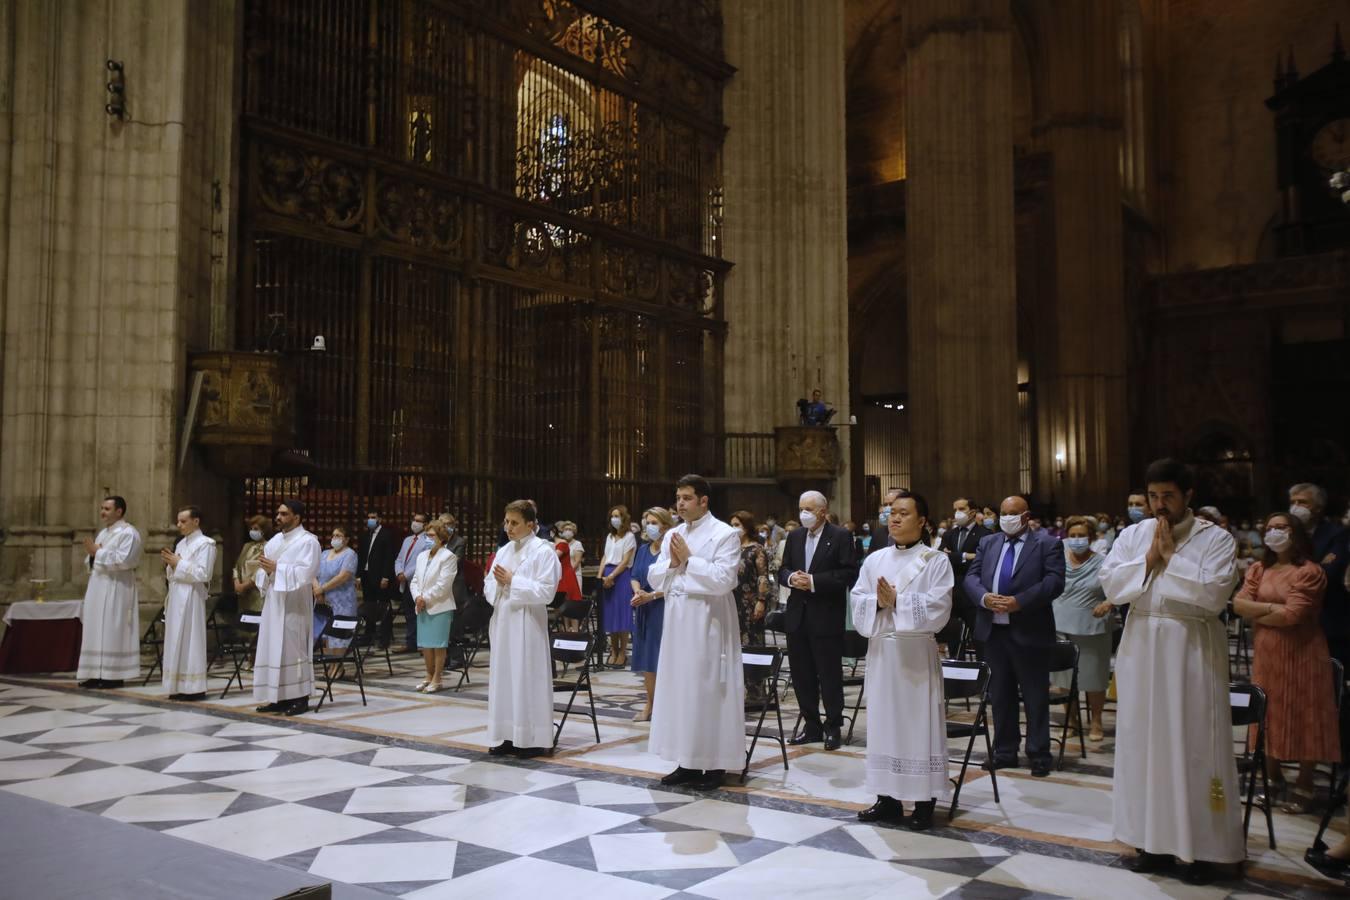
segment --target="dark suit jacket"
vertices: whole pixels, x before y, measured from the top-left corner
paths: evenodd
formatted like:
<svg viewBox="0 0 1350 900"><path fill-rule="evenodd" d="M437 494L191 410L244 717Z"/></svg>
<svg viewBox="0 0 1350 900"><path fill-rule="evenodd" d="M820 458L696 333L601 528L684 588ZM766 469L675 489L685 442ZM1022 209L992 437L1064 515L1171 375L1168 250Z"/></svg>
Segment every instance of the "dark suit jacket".
<svg viewBox="0 0 1350 900"><path fill-rule="evenodd" d="M381 525L379 531L374 533L368 530L362 535L358 555L358 572L364 593L365 599L374 599L381 596L379 584L381 579L388 579L392 587L395 576L395 561L400 543L393 531L387 526Z"/></svg>
<svg viewBox="0 0 1350 900"><path fill-rule="evenodd" d="M1019 555L1010 585L1005 585L1000 593L1015 597L1021 609L1010 615L1010 631L1015 642L1028 647L1049 647L1056 639L1052 602L1065 588L1065 560L1061 541L1043 533L1026 530L1021 536L1026 542ZM976 559L969 565L964 584L967 597L977 605L976 640L988 640L992 629L994 613L983 605L983 596L992 591L1001 553L1008 538L1000 532L984 537L978 545Z"/></svg>
<svg viewBox="0 0 1350 900"><path fill-rule="evenodd" d="M881 523L879 518L872 521L871 526L872 541L865 555L869 555L879 550L884 549L893 545L887 526Z"/></svg>
<svg viewBox="0 0 1350 900"><path fill-rule="evenodd" d="M954 527L949 528L941 538L940 548L947 556L952 566L954 575L954 603L959 609L961 604L973 605L979 598L968 598L965 592L964 583L966 575L973 560L966 559L965 554L975 554L982 539L991 533L980 524L969 526L969 530L959 553L956 548L958 529Z"/></svg>
<svg viewBox="0 0 1350 900"><path fill-rule="evenodd" d="M811 636L829 636L842 635L845 629L845 607L849 593L857 576L857 564L853 538L845 527L824 523L809 569L805 563L807 531L805 527L796 529L785 538L786 544L778 575L780 585L787 587L790 574L803 569L813 576L815 592L792 589L788 598L784 621L784 631L789 634L802 630Z"/></svg>
<svg viewBox="0 0 1350 900"><path fill-rule="evenodd" d="M1350 559L1350 536L1344 528L1337 523L1324 519L1310 535L1314 551L1313 558L1322 566L1327 578L1321 618L1324 631L1329 639L1343 641L1350 636L1350 605L1344 583L1347 564Z"/></svg>

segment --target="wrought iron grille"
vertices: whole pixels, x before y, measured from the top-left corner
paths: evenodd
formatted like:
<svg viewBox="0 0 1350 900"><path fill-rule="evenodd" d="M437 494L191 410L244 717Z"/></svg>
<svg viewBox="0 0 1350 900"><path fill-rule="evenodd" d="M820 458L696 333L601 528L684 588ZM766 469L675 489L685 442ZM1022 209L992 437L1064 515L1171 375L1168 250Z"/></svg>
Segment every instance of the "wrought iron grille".
<svg viewBox="0 0 1350 900"><path fill-rule="evenodd" d="M267 511L288 494L308 500L313 529L349 524L372 506L396 523L414 511L453 511L482 555L493 545L502 505L517 496L534 497L546 521L569 518L598 535L610 504L669 502L671 481L686 471L714 472L718 461L700 435L721 429L721 286L729 264L720 259L722 88L732 71L721 58L720 10L717 0L287 0L245 0L239 347L295 354L301 414L299 451L313 466L307 475L253 478L244 483L246 512ZM305 350L321 333L326 352Z"/></svg>

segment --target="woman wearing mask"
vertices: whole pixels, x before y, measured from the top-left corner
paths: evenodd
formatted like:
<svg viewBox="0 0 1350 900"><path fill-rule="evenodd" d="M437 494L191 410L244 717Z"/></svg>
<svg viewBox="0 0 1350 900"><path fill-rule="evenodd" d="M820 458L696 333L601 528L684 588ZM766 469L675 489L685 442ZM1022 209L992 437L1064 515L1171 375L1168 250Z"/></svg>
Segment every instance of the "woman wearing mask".
<svg viewBox="0 0 1350 900"><path fill-rule="evenodd" d="M446 659L450 632L456 607L454 585L458 575L458 557L448 548L453 534L446 525L439 521L430 525L427 530L430 541L430 547L417 558L416 570L410 584L417 617L417 645L423 654L427 676L414 690L434 694L442 689L441 679Z"/></svg>
<svg viewBox="0 0 1350 900"><path fill-rule="evenodd" d="M313 582L314 603L326 603L335 615L353 617L357 615L356 575L358 562L357 552L348 546L348 535L344 528L338 526L332 530L330 538L331 549L321 555L318 571ZM324 640L326 649L332 650L345 648L350 641L327 636ZM316 640L325 623L316 613L314 619L315 636Z"/></svg>
<svg viewBox="0 0 1350 900"><path fill-rule="evenodd" d="M238 604L237 609L239 613L260 613L262 609L263 599L256 586L254 580L265 545L271 534L271 522L266 516L256 515L247 520L249 540L242 547L233 569L234 586Z"/></svg>
<svg viewBox="0 0 1350 900"><path fill-rule="evenodd" d="M576 523L569 521L564 521L559 531L563 539L569 543L569 562L574 571L578 586L583 583L581 568L584 558L584 544L576 537L577 531Z"/></svg>
<svg viewBox="0 0 1350 900"><path fill-rule="evenodd" d="M561 576L553 605L560 607L564 601L580 601L583 597L580 579L573 560L574 555L572 546L576 528L572 523L564 521L555 524L555 549L559 559Z"/></svg>
<svg viewBox="0 0 1350 900"><path fill-rule="evenodd" d="M630 516L626 506L619 505L611 508L609 515L609 530L601 563L601 605L602 627L610 639L610 653L606 664L612 666L625 666L628 660L626 645L632 626L632 598L631 577L624 574L631 566L638 545L632 533Z"/></svg>
<svg viewBox="0 0 1350 900"><path fill-rule="evenodd" d="M645 709L632 720L640 722L649 721L651 716L664 617L664 594L654 591L647 577L649 569L660 553L665 534L675 525L667 509L655 506L643 513L642 524L647 543L636 551L630 573L633 614L633 644L632 671L642 674L646 695Z"/></svg>
<svg viewBox="0 0 1350 900"><path fill-rule="evenodd" d="M1079 649L1079 689L1087 693L1090 741L1103 741L1103 712L1109 680L1113 617L1111 603L1107 600L1099 579L1103 557L1091 549L1093 529L1091 520L1082 516L1073 516L1065 521L1065 548L1066 562L1064 591L1052 602L1056 628L1061 637L1072 641ZM1063 689L1070 689L1072 673L1055 673L1051 682ZM1076 696L1069 710L1070 722L1076 722Z"/></svg>
<svg viewBox="0 0 1350 900"><path fill-rule="evenodd" d="M981 523L987 531L994 533L998 524L996 511L989 507L984 507L982 511Z"/></svg>
<svg viewBox="0 0 1350 900"><path fill-rule="evenodd" d="M1319 621L1326 584L1325 572L1314 558L1311 543L1300 521L1287 513L1274 513L1266 520L1262 558L1250 565L1243 586L1232 602L1235 611L1253 625L1253 681L1267 693L1266 748L1269 774L1274 787L1284 788L1280 760L1299 761L1299 774L1286 812L1307 813L1311 808L1316 762L1340 762L1338 720L1328 662L1329 650Z"/></svg>

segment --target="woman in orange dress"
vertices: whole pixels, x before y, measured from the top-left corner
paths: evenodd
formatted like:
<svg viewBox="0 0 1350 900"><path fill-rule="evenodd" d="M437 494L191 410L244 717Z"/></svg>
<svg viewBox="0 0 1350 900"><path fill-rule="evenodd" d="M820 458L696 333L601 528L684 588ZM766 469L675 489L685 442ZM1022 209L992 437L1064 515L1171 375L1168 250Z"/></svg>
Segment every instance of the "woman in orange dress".
<svg viewBox="0 0 1350 900"><path fill-rule="evenodd" d="M1280 777L1279 760L1299 761L1299 774L1287 812L1309 812L1316 762L1340 762L1338 724L1328 647L1319 621L1327 581L1301 522L1285 513L1274 513L1266 521L1263 558L1250 566L1243 587L1233 601L1235 611L1253 624L1253 681L1267 693L1266 751L1271 779Z"/></svg>

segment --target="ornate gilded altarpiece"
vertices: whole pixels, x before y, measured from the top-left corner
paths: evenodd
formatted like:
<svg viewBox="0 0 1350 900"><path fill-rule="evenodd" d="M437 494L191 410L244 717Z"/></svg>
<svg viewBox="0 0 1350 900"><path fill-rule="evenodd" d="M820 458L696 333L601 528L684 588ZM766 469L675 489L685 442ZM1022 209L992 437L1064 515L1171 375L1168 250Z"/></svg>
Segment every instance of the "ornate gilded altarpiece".
<svg viewBox="0 0 1350 900"><path fill-rule="evenodd" d="M453 511L482 551L491 543L504 501L533 496L547 521L570 516L594 535L610 504L669 497L672 479L687 471L715 472L721 419L722 285L729 263L720 259L722 91L733 70L722 59L719 0L247 0L244 13L238 349L284 352L296 377L297 451L308 472L245 479L245 512L269 511L282 496L297 494L310 505L312 528L352 523L371 505L400 523L412 510ZM316 334L325 338L324 352L309 351Z"/></svg>

